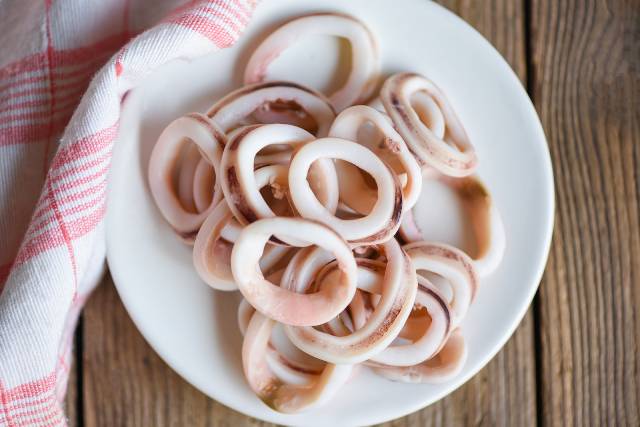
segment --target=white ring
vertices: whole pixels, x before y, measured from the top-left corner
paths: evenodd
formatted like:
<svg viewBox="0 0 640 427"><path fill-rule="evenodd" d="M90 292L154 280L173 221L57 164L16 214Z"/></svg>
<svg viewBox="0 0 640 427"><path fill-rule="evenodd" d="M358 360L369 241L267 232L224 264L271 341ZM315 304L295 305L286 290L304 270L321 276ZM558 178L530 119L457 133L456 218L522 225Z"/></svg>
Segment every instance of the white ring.
<svg viewBox="0 0 640 427"><path fill-rule="evenodd" d="M182 162L179 165L177 191L178 198L185 209L190 212L201 212L195 207L194 192L194 180L195 172L199 162L202 158L199 152L198 147L194 144L189 144L183 156Z"/></svg>
<svg viewBox="0 0 640 427"><path fill-rule="evenodd" d="M397 178L387 165L368 149L354 142L336 138L322 138L304 145L292 158L289 171L289 188L293 204L302 217L316 220L328 225L334 229L354 246L384 242L394 235L399 226L402 210L402 192ZM339 218L322 206L311 189L306 179L311 164L320 159L329 157L344 160L354 164L366 171L374 178L378 187L378 200L369 214L361 218L344 220Z"/></svg>
<svg viewBox="0 0 640 427"><path fill-rule="evenodd" d="M420 383L437 384L449 381L460 373L467 359L467 348L464 338L459 330L455 330L450 336L442 348L435 357L416 365L407 367L395 367L380 365L374 367L374 371L378 374L390 380L411 383Z"/></svg>
<svg viewBox="0 0 640 427"><path fill-rule="evenodd" d="M244 120L257 110L263 108L271 103L286 100L296 104L316 121L318 129L316 135L325 137L335 116L333 108L327 99L319 93L301 85L289 82L268 82L243 87L227 95L211 107L207 114L224 132L228 132L242 124Z"/></svg>
<svg viewBox="0 0 640 427"><path fill-rule="evenodd" d="M230 211L225 200L221 200L207 218L198 232L195 239L192 256L194 266L201 279L214 289L225 291L232 291L238 289L233 277L230 265L232 249L242 230ZM276 245L268 245L259 261L259 266L261 270L268 274L288 255L289 248Z"/></svg>
<svg viewBox="0 0 640 427"><path fill-rule="evenodd" d="M275 321L256 311L252 316L245 333L242 349L242 361L244 373L251 388L264 403L277 411L284 413L293 413L321 405L330 399L350 377L352 368L350 365L342 365L326 364L320 375L314 375L311 383L303 385L283 384L269 367L267 358L269 342Z"/></svg>
<svg viewBox="0 0 640 427"><path fill-rule="evenodd" d="M196 167L193 179L193 196L196 209L199 212L205 211L210 204L217 205L223 196L219 182L216 186L216 178L214 168L203 158L201 158Z"/></svg>
<svg viewBox="0 0 640 427"><path fill-rule="evenodd" d="M434 83L422 76L411 73L399 73L388 78L381 89L380 97L398 132L404 139L418 161L423 166L431 166L446 175L457 177L467 176L475 171L478 161L475 151L461 123L444 94ZM445 119L446 129L444 137L440 137L422 121L418 113L412 104L412 97L418 92L423 92L433 99L441 111Z"/></svg>
<svg viewBox="0 0 640 427"><path fill-rule="evenodd" d="M433 177L446 185L456 193L471 225L476 246L475 252L469 254L479 277L486 277L495 271L502 261L506 248L506 236L502 219L500 213L489 192L477 175L461 178L453 178L445 176L434 171L426 175L425 179ZM428 236L424 236L416 222L412 211L407 211L403 216L399 231L405 243L428 240Z"/></svg>
<svg viewBox="0 0 640 427"><path fill-rule="evenodd" d="M283 124L270 124L268 125L253 125L238 129L229 136L229 141L224 150L220 164L220 179L223 192L230 208L239 222L244 225L262 218L268 218L276 215L264 199L259 190L269 182L256 183L255 159L259 151L270 145L288 145L295 150L314 139L313 135L302 129L295 126ZM314 164L316 188L320 189L319 196L322 200L322 204L331 212L336 212L338 201L338 181L333 164L329 159L325 159Z"/></svg>
<svg viewBox="0 0 640 427"><path fill-rule="evenodd" d="M453 292L453 297L450 303L453 313L452 328L459 326L475 296L478 286L478 277L473 265L473 261L462 251L452 246L440 243L416 242L402 246L411 259L413 266L419 274L420 270L435 273L445 278L451 285Z"/></svg>
<svg viewBox="0 0 640 427"><path fill-rule="evenodd" d="M212 165L217 176L217 170L226 138L223 132L210 120L206 116L196 113L192 113L175 120L166 127L160 136L152 151L149 163L148 176L150 189L156 204L164 217L179 235L186 239L194 234L215 206L213 202L206 211L198 213L189 212L183 208L173 187L172 180L172 173L184 144L190 141L197 145L204 158Z"/></svg>
<svg viewBox="0 0 640 427"><path fill-rule="evenodd" d="M427 311L431 320L428 326L422 329L421 333L408 344L390 345L380 353L372 357L371 361L393 366L412 366L429 359L435 355L445 343L450 332L451 324L451 309L443 298L427 280L418 276L419 285L414 308L424 307ZM409 324L410 317L405 324L404 330Z"/></svg>
<svg viewBox="0 0 640 427"><path fill-rule="evenodd" d="M238 287L245 298L258 310L273 319L285 324L300 326L311 326L323 324L336 316L347 306L355 293L357 268L352 252L346 242L334 231L319 223L299 218L274 217L255 221L244 228L236 241L231 254L231 269ZM265 245L273 234L298 239L302 238L311 244L315 244L332 253L339 262L342 273L339 280L311 294L301 294L289 291L266 280L258 265Z"/></svg>
<svg viewBox="0 0 640 427"><path fill-rule="evenodd" d="M202 225L195 239L192 257L195 269L203 281L213 288L224 291L230 291L237 290L229 264L233 243L227 240L222 237L223 229L235 220L225 201L223 199L210 214Z"/></svg>
<svg viewBox="0 0 640 427"><path fill-rule="evenodd" d="M351 44L352 57L351 61L352 69L345 84L330 96L331 101L336 110L340 111L348 106L365 101L371 94L375 86L379 71L376 42L373 36L364 24L352 17L333 13L305 16L288 22L269 35L258 47L252 55L247 65L244 78L245 84L260 82L265 80L268 67L285 49L304 37L318 35L332 35L347 39Z"/></svg>
<svg viewBox="0 0 640 427"><path fill-rule="evenodd" d="M329 137L336 137L358 142L358 132L364 124L370 123L382 134L383 140L382 146L365 145L380 157L390 156L399 161L400 171L396 170L397 174L407 173L407 181L403 188L403 209L407 210L412 208L418 200L422 186L422 174L421 169L402 138L393 127L387 116L368 106L358 105L346 109L337 116L329 132Z"/></svg>
<svg viewBox="0 0 640 427"><path fill-rule="evenodd" d="M358 363L366 360L385 349L398 335L410 313L414 304L417 290L417 279L409 258L393 238L381 246L388 261L384 266L384 277L379 290L381 298L365 325L346 336L334 336L311 327L303 327L285 326L285 331L290 340L299 348L306 353L330 363ZM320 273L316 281L317 285L322 289L335 282L335 274L329 277ZM323 271L327 274L334 270L330 264ZM363 284L358 280L358 287L362 288Z"/></svg>

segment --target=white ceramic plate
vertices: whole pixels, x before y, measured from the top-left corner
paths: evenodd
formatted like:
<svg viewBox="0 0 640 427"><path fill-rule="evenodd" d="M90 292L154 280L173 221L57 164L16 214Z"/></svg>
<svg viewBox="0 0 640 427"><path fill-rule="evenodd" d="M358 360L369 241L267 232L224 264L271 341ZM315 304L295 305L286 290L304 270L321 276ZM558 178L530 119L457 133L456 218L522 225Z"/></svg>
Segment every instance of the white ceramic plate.
<svg viewBox="0 0 640 427"><path fill-rule="evenodd" d="M375 424L413 412L449 394L481 369L505 343L522 318L536 290L544 268L551 238L553 217L553 180L549 154L540 122L522 86L503 58L475 30L446 10L426 0L387 1L383 0L268 0L260 5L244 37L235 47L191 63L174 62L153 75L144 86L134 91L127 102L112 165L107 222L109 266L122 300L141 333L166 362L189 382L219 402L253 417L282 424L330 426ZM414 71L427 75L446 92L470 134L480 157L479 173L492 192L505 222L507 248L503 263L497 272L482 282L479 294L462 327L470 355L462 372L454 381L439 385L400 384L387 381L363 368L328 406L298 415L283 415L272 411L254 396L243 378L240 359L241 337L236 325L237 294L215 292L200 281L192 265L190 248L181 244L163 221L153 203L146 184L146 170L150 149L164 126L178 116L191 111L204 111L218 97L239 86L247 55L264 34L289 18L316 11L341 11L360 17L378 37L383 72ZM326 89L333 77L342 73L339 57L347 51L337 40L321 37L307 40L284 54L274 66L272 76L294 79L317 88ZM445 191L429 186L416 213L431 238L460 243L454 224L459 221L455 204Z"/></svg>

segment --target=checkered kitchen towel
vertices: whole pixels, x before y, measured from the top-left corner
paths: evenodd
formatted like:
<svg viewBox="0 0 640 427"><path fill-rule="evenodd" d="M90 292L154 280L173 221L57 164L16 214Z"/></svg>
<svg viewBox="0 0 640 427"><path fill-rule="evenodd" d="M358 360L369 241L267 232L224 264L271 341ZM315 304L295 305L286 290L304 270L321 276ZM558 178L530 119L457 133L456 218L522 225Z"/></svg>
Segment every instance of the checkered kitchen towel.
<svg viewBox="0 0 640 427"><path fill-rule="evenodd" d="M173 0L0 0L0 426L50 426L67 424L60 404L65 392L73 330L82 304L101 276L105 263L105 241L104 226L106 182L114 140L117 135L122 97L155 68L175 58L192 58L232 45L245 27L256 4L256 0L177 1Z"/></svg>

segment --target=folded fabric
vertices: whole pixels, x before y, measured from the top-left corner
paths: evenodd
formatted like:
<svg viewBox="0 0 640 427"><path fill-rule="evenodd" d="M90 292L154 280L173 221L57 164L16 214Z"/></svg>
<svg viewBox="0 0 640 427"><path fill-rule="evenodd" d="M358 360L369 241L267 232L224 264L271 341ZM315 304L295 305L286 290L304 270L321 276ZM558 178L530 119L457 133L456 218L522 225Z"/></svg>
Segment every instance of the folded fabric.
<svg viewBox="0 0 640 427"><path fill-rule="evenodd" d="M123 97L159 66L179 57L188 59L231 46L246 26L256 5L256 0L179 1L171 0L51 0L39 1L5 0L0 3L0 183L0 396L0 426L49 426L67 424L62 408L71 358L72 335L78 315L86 298L99 281L105 267L105 240L104 225L107 179L113 145L117 135Z"/></svg>

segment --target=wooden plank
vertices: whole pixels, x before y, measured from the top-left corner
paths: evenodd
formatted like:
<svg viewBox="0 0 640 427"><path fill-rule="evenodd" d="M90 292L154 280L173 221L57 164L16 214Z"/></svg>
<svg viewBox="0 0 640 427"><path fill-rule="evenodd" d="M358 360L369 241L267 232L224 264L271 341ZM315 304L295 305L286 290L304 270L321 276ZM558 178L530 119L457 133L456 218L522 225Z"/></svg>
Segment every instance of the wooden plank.
<svg viewBox="0 0 640 427"><path fill-rule="evenodd" d="M67 423L68 427L76 427L80 425L79 402L79 389L78 382L80 367L79 368L77 358L78 350L74 344L72 359L72 363L70 367L67 389L64 402L64 411L67 418Z"/></svg>
<svg viewBox="0 0 640 427"><path fill-rule="evenodd" d="M167 366L149 346L137 330L121 303L109 276L90 299L84 312L83 390L84 404L84 421L86 426L223 426L266 426L266 424L237 413L210 399L187 383Z"/></svg>
<svg viewBox="0 0 640 427"><path fill-rule="evenodd" d="M532 81L533 97L548 137L555 169L557 200L555 236L546 276L539 294L541 367L539 375L542 384L540 404L544 425L637 425L640 418L640 357L638 353L640 334L640 316L636 313L640 303L640 125L640 3L620 0L601 1L589 0L532 0L531 15Z"/></svg>
<svg viewBox="0 0 640 427"><path fill-rule="evenodd" d="M268 425L237 413L207 398L184 381L161 361L144 341L124 310L108 278L91 298L85 310L84 320L83 383L84 419L87 426L123 425L224 425L243 426ZM534 425L536 421L535 402L535 362L533 358L533 322L529 313L508 344L480 374L448 398L422 411L388 424L398 426L469 424ZM523 1L495 0L484 2L451 0L442 2L480 30L507 58L523 81L526 79Z"/></svg>

